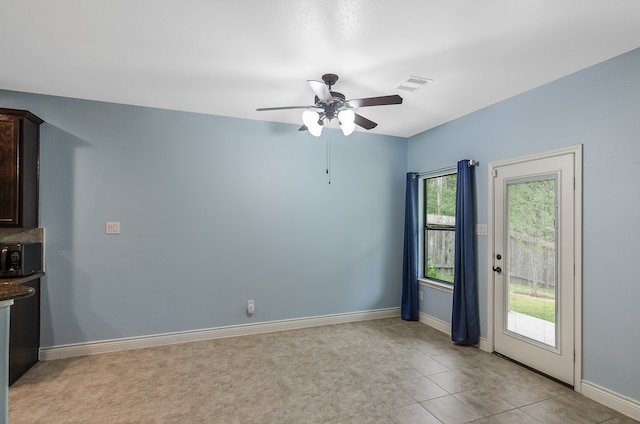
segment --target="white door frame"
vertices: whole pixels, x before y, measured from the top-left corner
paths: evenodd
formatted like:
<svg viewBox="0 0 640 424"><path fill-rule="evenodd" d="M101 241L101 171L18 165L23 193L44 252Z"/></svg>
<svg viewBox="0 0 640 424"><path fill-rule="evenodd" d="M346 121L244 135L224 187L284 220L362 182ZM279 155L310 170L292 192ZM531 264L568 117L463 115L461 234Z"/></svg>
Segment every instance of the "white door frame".
<svg viewBox="0 0 640 424"><path fill-rule="evenodd" d="M566 154L574 154L575 189L574 208L575 217L574 240L575 263L574 268L575 277L574 298L574 347L575 351L574 370L574 391L582 393L582 248L582 145L579 144L560 149L489 163L488 168L488 224L487 279L488 283L487 298L487 342L490 353L494 351L494 317L495 275L493 271L495 247L494 232L494 200L495 196L493 178L495 168L506 165L511 165L532 160L541 159Z"/></svg>

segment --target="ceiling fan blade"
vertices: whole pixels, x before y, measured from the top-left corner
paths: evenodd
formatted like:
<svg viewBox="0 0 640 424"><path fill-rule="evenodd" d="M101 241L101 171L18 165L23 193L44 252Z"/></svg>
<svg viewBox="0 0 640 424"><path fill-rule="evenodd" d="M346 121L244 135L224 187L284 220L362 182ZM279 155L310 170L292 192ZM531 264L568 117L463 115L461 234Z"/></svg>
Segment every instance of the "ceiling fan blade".
<svg viewBox="0 0 640 424"><path fill-rule="evenodd" d="M372 97L368 98L347 100L349 101L345 102L352 108L372 106L389 105L397 104L401 104L403 101L402 97L398 95L390 95L388 96Z"/></svg>
<svg viewBox="0 0 640 424"><path fill-rule="evenodd" d="M316 95L322 102L326 103L330 103L334 100L327 85L323 81L308 80L307 82Z"/></svg>
<svg viewBox="0 0 640 424"><path fill-rule="evenodd" d="M298 109L304 109L317 108L316 106L310 105L306 105L304 106L291 106L277 107L261 108L257 108L256 111L267 111L277 110Z"/></svg>
<svg viewBox="0 0 640 424"><path fill-rule="evenodd" d="M369 130L375 128L378 124L358 114L355 114L355 118L354 120L355 124L365 129Z"/></svg>
<svg viewBox="0 0 640 424"><path fill-rule="evenodd" d="M303 125L297 130L300 131L307 131L308 129L309 128L305 125Z"/></svg>

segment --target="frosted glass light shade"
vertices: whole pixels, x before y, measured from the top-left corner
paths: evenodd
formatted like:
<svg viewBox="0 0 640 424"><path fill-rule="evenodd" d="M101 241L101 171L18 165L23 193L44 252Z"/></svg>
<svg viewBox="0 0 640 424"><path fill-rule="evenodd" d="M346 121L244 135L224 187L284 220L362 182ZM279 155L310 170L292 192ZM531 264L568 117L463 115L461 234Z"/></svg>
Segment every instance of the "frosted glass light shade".
<svg viewBox="0 0 640 424"><path fill-rule="evenodd" d="M316 111L305 110L302 115L302 119L304 124L308 130L313 136L318 137L321 135L322 130L323 126L318 123L320 116Z"/></svg>
<svg viewBox="0 0 640 424"><path fill-rule="evenodd" d="M346 136L350 135L355 129L355 114L352 110L348 109L339 112L338 117L343 134Z"/></svg>

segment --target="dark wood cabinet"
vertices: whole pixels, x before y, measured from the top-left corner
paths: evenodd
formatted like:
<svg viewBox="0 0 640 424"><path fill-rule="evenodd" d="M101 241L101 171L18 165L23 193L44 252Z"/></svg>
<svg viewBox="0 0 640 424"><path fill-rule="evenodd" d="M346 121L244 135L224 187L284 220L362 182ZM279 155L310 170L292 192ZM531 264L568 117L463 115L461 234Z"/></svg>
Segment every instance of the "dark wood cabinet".
<svg viewBox="0 0 640 424"><path fill-rule="evenodd" d="M17 227L30 228L37 227L38 223L39 158L39 127L44 121L28 111L22 110L0 108L0 227Z"/></svg>
<svg viewBox="0 0 640 424"><path fill-rule="evenodd" d="M38 278L21 284L35 289L35 294L29 298L16 299L10 310L9 360L9 386L15 382L34 365L38 362L40 333L40 279Z"/></svg>
<svg viewBox="0 0 640 424"><path fill-rule="evenodd" d="M38 228L39 168L39 140L40 126L43 120L26 110L0 108L0 227L21 228ZM40 336L40 278L21 283L35 289L35 296L15 300L10 311L9 357L9 384L13 384L38 361Z"/></svg>

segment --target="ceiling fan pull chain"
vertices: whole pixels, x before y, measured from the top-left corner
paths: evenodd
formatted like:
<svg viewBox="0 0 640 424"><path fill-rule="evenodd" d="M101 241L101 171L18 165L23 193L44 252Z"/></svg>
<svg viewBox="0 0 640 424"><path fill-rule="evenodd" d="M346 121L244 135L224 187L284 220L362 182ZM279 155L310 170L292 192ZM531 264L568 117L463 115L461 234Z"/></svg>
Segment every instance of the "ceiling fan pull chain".
<svg viewBox="0 0 640 424"><path fill-rule="evenodd" d="M331 139L328 133L326 137L327 143L327 162L326 173L328 177L328 184L331 184L331 167L330 163L331 157Z"/></svg>

